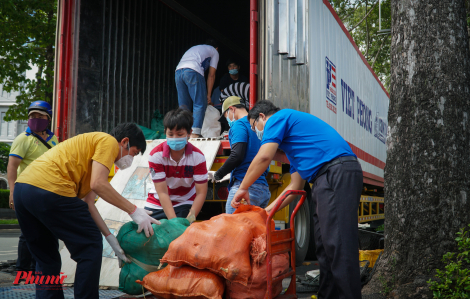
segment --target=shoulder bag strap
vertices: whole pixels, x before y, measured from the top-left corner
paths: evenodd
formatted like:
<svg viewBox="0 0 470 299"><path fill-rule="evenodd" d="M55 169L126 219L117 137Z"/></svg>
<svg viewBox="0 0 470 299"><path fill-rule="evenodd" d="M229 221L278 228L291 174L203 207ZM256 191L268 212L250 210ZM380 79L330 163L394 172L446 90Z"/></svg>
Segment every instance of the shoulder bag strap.
<svg viewBox="0 0 470 299"><path fill-rule="evenodd" d="M50 149L53 147L49 144L45 141L45 140L35 133L31 131L31 134L44 144L48 149Z"/></svg>

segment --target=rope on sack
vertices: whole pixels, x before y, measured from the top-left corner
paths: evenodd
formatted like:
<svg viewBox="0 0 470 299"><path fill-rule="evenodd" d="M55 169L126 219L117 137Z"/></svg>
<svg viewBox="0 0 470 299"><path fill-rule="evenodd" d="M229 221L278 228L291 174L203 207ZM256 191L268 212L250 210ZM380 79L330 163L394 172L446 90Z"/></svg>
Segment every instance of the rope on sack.
<svg viewBox="0 0 470 299"><path fill-rule="evenodd" d="M256 265L259 266L265 261L267 255L266 246L266 236L267 235L263 234L258 237L253 239L251 243L251 247L250 254L251 258Z"/></svg>
<svg viewBox="0 0 470 299"><path fill-rule="evenodd" d="M157 266L149 265L141 262L134 258L129 255L126 255L129 260L144 270L150 273L151 272L155 272L159 270L159 267Z"/></svg>

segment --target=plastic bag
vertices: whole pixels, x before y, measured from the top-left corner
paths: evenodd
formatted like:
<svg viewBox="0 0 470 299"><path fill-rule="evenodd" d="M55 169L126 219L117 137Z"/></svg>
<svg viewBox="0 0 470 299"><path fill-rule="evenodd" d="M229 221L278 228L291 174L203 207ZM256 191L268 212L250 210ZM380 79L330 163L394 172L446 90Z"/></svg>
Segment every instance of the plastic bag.
<svg viewBox="0 0 470 299"><path fill-rule="evenodd" d="M248 282L247 286L234 282L226 281L227 293L226 299L264 299L267 289L267 272L266 261L265 261L260 265L253 261L252 270L252 274ZM275 278L286 273L289 269L289 255L286 253L273 256L272 263L272 276ZM273 298L277 297L282 292L282 280L273 284Z"/></svg>
<svg viewBox="0 0 470 299"><path fill-rule="evenodd" d="M267 215L264 209L254 206L246 206L241 207L233 214L223 214L213 217L207 221L193 223L183 234L183 235L171 243L167 252L163 257L161 261L177 267L184 265L190 265L199 269L208 269L213 272L224 277L228 280L241 283L246 286L251 273L250 246L253 239L265 233L265 226Z"/></svg>
<svg viewBox="0 0 470 299"><path fill-rule="evenodd" d="M131 263L125 263L120 273L119 280L119 290L128 294L136 295L142 293L142 287L138 284L134 282L138 279L143 279L153 268L159 266L160 260L167 250L171 242L182 234L189 225L189 221L184 218L174 218L170 220L162 219L160 225L152 224L154 235L147 238L143 232L139 233L136 232L138 225L132 221L123 225L119 231L117 238L120 245L126 254L135 260Z"/></svg>
<svg viewBox="0 0 470 299"><path fill-rule="evenodd" d="M171 299L176 298L186 297L198 299L221 299L224 293L225 283L223 278L207 270L196 269L190 266L174 267L169 265L161 271L153 272L145 276L143 281L136 281L140 284L154 295L159 298Z"/></svg>
<svg viewBox="0 0 470 299"><path fill-rule="evenodd" d="M219 121L217 120L220 118L220 114L218 110L209 104L206 110L202 128L201 131L201 135L206 138L217 137L219 137L221 133L221 126Z"/></svg>

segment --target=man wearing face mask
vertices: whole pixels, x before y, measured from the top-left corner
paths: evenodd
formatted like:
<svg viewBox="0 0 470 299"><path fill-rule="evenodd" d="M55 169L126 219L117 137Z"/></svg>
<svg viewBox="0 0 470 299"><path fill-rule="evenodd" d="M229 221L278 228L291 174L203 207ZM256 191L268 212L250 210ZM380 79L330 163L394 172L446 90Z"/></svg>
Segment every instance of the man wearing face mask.
<svg viewBox="0 0 470 299"><path fill-rule="evenodd" d="M151 152L149 159L149 167L152 180L155 184L149 193L145 207L154 219L171 219L177 217L185 218L195 220L203 205L206 197L208 187L207 182L207 174L206 161L203 153L188 141L191 133L191 126L193 122L193 117L189 111L185 109L179 108L166 113L163 123L167 140L154 148Z"/></svg>
<svg viewBox="0 0 470 299"><path fill-rule="evenodd" d="M251 129L250 124L247 118L248 112L244 101L240 97L232 96L223 101L222 116L226 118L230 126L229 135L229 140L231 148L231 152L229 157L222 167L213 174L213 178L217 181L222 179L226 174L231 173L229 187L229 194L226 205L226 213L232 214L235 210L231 205L232 198L237 192L244 177L253 159L256 155L260 147L260 141ZM248 189L250 196L251 204L265 208L268 204L271 196L266 178L268 165L257 179ZM212 171L209 175L212 176Z"/></svg>
<svg viewBox="0 0 470 299"><path fill-rule="evenodd" d="M26 131L17 136L14 141L10 150L9 159L7 169L7 176L10 188L10 197L9 204L10 208L14 210L14 205L13 198L15 181L24 169L33 161L42 155L49 149L58 144L57 138L52 132L47 129L51 121L52 111L50 104L44 101L35 101L28 107L28 126ZM28 249L24 236L21 234L19 238L18 249L18 257L16 267L16 271L34 271L36 263Z"/></svg>
<svg viewBox="0 0 470 299"><path fill-rule="evenodd" d="M228 73L227 73L221 78L219 86L221 92L222 92L230 85L234 83L240 82L244 82L248 83L249 79L239 73L240 69L240 64L237 60L233 59L229 59L226 64L228 69Z"/></svg>
<svg viewBox="0 0 470 299"><path fill-rule="evenodd" d="M153 234L152 223L159 224L157 220L151 218L145 210L137 207L119 194L108 182L108 176L113 163L123 170L131 165L134 156L145 152L146 146L145 138L140 128L131 122L119 125L108 134L101 132L85 133L66 140L45 153L30 164L17 179L14 192L14 204L19 223L29 248L36 261L36 271L44 275L60 275L61 259L58 249L58 239L62 240L71 254L71 258L78 263L75 275L74 298L99 298L99 280L103 249L101 233L105 237L119 259L129 262L114 236L109 230L95 206L94 202L97 195L109 203L128 213L130 217L138 226L137 232L144 230L147 237ZM36 298L64 298L61 285L45 284L36 287Z"/></svg>
<svg viewBox="0 0 470 299"><path fill-rule="evenodd" d="M318 118L310 114L290 109L281 110L269 101L264 100L257 103L250 112L248 117L253 131L256 131L262 145L232 201L232 206L237 207L243 198L249 202L251 195L246 189L256 181L264 168L269 165L278 148L284 151L291 164L291 182L284 190L303 190L306 181L312 185L312 198L315 209L314 217L314 235L317 255L320 265L320 285L318 298L361 298L361 287L358 257L358 221L357 214L363 183L362 169L349 145L334 128ZM280 209L292 202L296 196L290 196L281 204ZM270 211L278 201L279 197L265 210Z"/></svg>

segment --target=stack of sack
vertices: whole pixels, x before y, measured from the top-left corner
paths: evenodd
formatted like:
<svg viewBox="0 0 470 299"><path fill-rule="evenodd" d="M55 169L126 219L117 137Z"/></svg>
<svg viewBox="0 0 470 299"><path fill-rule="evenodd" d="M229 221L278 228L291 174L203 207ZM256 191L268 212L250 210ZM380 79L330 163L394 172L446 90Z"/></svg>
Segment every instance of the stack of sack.
<svg viewBox="0 0 470 299"><path fill-rule="evenodd" d="M147 238L143 232L137 234L138 225L132 221L125 224L121 227L117 236L117 240L129 259L131 259L131 263L125 263L121 270L119 278L119 290L125 293L135 295L142 294L142 286L136 283L136 280L142 280L148 274L158 270L160 260L167 251L171 242L183 234L190 224L188 220L184 218L175 218L170 220L160 220L161 225L152 224L154 235Z"/></svg>
<svg viewBox="0 0 470 299"><path fill-rule="evenodd" d="M225 289L227 298L264 298L267 289L266 274L266 226L267 214L264 209L255 206L243 205L233 214L222 214L214 217L207 221L194 223L178 238L171 243L168 250L160 262L169 264L164 270L148 274L142 281L135 281L160 298L175 298L179 297L221 299ZM289 266L289 257L287 253L273 257L273 278L286 273ZM282 290L282 281L273 286L273 295L278 296ZM270 229L274 230L274 224L272 220Z"/></svg>

